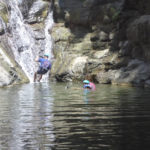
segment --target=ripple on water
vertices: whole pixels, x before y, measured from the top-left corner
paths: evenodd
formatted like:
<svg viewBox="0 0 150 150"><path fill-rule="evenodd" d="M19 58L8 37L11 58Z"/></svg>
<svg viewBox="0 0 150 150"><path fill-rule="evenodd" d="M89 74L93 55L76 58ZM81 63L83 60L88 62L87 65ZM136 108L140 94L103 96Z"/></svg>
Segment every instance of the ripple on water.
<svg viewBox="0 0 150 150"><path fill-rule="evenodd" d="M150 103L149 101L150 97L149 90L134 88L111 86L97 85L97 90L93 92L81 90L75 90L72 88L66 90L63 83L58 84L56 83L41 83L37 84L32 84L18 85L10 88L0 89L0 93L1 97L0 102L0 149L21 150L52 150L50 149L59 150L91 150L123 150L121 149L130 150L139 150L143 149L143 144L145 150L150 146L149 142L150 134ZM78 88L82 85L75 85L74 86Z"/></svg>

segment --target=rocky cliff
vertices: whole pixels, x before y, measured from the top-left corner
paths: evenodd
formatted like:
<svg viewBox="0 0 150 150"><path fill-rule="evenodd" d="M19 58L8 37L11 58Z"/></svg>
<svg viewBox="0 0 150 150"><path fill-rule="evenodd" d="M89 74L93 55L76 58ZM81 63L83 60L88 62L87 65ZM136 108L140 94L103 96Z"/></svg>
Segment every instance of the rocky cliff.
<svg viewBox="0 0 150 150"><path fill-rule="evenodd" d="M150 69L149 65L150 61L150 40L149 36L150 30L150 2L146 0L29 0L0 0L0 82L0 86L10 85L16 83L28 82L33 80L33 74L37 68L33 58L37 55L41 55L46 52L51 53L52 43L50 34L52 34L54 46L53 51L55 58L52 68L51 75L59 81L65 81L82 80L87 77L98 83L124 84L150 87ZM53 8L54 14L55 25L51 31L53 24L51 9Z"/></svg>
<svg viewBox="0 0 150 150"><path fill-rule="evenodd" d="M54 5L54 13L55 25L52 31L52 35L54 40L54 53L56 60L53 65L52 72L53 76L59 81L82 80L87 75L96 82L101 83L124 84L140 86L150 86L150 69L149 65L150 61L150 44L149 40L150 34L150 1L144 0L82 0L84 1L78 0L55 0Z"/></svg>

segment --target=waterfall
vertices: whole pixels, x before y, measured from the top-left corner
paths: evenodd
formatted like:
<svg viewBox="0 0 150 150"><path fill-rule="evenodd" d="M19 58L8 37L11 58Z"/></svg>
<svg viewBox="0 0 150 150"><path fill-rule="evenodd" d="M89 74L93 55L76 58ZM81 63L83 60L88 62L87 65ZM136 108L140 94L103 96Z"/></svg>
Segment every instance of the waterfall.
<svg viewBox="0 0 150 150"><path fill-rule="evenodd" d="M40 50L40 48L37 46L36 41L34 38L34 32L30 25L24 23L24 19L20 9L19 8L19 4L18 0L9 0L9 4L11 8L10 18L9 23L10 28L11 26L11 32L12 36L8 37L10 38L8 39L12 49L15 59L16 62L20 65L30 81L31 82L33 82L33 79L34 73L37 69L37 62L34 61L36 56L39 54ZM45 37L44 41L45 45L45 52L49 54L51 57L52 42L51 37L48 30L51 28L53 23L52 12L50 12L45 22ZM40 46L42 47L41 49L43 49L43 47L42 43ZM46 79L47 80L48 76Z"/></svg>
<svg viewBox="0 0 150 150"><path fill-rule="evenodd" d="M53 57L52 52L52 38L49 32L49 30L50 32L52 28L54 23L53 18L53 13L54 12L50 11L45 22L45 34L46 40L45 49L45 53L48 53L50 57L50 59Z"/></svg>
<svg viewBox="0 0 150 150"><path fill-rule="evenodd" d="M28 28L24 23L23 21L23 17L20 10L18 6L18 4L17 0L10 0L9 3L11 7L11 11L9 23L11 28L12 35L9 39L10 44L16 61L22 68L25 73L31 82L33 80L34 68L35 65L33 52L34 44L34 40L31 35Z"/></svg>
<svg viewBox="0 0 150 150"><path fill-rule="evenodd" d="M53 18L53 13L51 10L48 15L46 20L45 21L45 53L49 55L49 60L52 60L53 56L52 49L52 38L49 32L49 30L50 32L52 28L54 23ZM46 81L48 78L48 74L47 74L43 77L42 81Z"/></svg>

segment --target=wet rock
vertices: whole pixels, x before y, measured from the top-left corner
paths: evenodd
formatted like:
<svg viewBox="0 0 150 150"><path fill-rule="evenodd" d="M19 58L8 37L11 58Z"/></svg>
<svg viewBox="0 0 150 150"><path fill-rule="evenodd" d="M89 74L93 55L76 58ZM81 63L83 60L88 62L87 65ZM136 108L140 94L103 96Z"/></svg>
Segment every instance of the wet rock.
<svg viewBox="0 0 150 150"><path fill-rule="evenodd" d="M109 38L110 40L114 40L115 36L115 33L111 32L109 34Z"/></svg>
<svg viewBox="0 0 150 150"><path fill-rule="evenodd" d="M82 75L84 72L85 66L87 62L87 58L89 57L78 56L78 58L76 55L72 55L64 54L62 58L61 54L59 57L60 59L55 61L53 64L53 67L51 71L52 76L54 75L57 80L61 81L65 81L78 80L82 78L83 77Z"/></svg>
<svg viewBox="0 0 150 150"><path fill-rule="evenodd" d="M37 30L35 31L34 32L34 38L37 40L43 40L47 37L45 37L45 32L42 30Z"/></svg>
<svg viewBox="0 0 150 150"><path fill-rule="evenodd" d="M83 78L82 77L83 72L84 73L85 66L88 60L88 57L84 56L86 57L81 56L83 57L78 57L73 60L70 65L69 69L72 75L75 74L75 77L73 78L79 79Z"/></svg>
<svg viewBox="0 0 150 150"><path fill-rule="evenodd" d="M119 44L120 50L119 51L119 55L120 57L129 56L131 55L131 51L132 47L130 42L129 44L129 41L121 41Z"/></svg>
<svg viewBox="0 0 150 150"><path fill-rule="evenodd" d="M0 16L0 35L4 34L6 27L4 22L2 18Z"/></svg>
<svg viewBox="0 0 150 150"><path fill-rule="evenodd" d="M109 37L107 33L102 31L99 33L99 37L100 41L103 41L104 42L109 40Z"/></svg>
<svg viewBox="0 0 150 150"><path fill-rule="evenodd" d="M71 35L72 35L70 30L68 28L67 29L63 23L59 23L59 25L58 23L56 27L55 25L53 29L52 32L53 30L52 35L53 37L56 42L56 43L60 41L66 41L66 43Z"/></svg>
<svg viewBox="0 0 150 150"><path fill-rule="evenodd" d="M33 4L34 1L35 3L35 0L29 0L31 1L27 0L19 0L18 3L19 3L19 7L25 19L27 18L28 14L30 9Z"/></svg>
<svg viewBox="0 0 150 150"><path fill-rule="evenodd" d="M111 70L99 73L97 78L100 84L101 83L105 83L122 84L129 84L135 86L144 86L145 82L150 78L150 71L149 64L144 63L143 61L137 60L131 60L128 65L127 67L122 67L121 69L117 70Z"/></svg>
<svg viewBox="0 0 150 150"><path fill-rule="evenodd" d="M11 83L11 77L7 71L1 66L0 67L0 73L1 71L0 80L0 87L8 85Z"/></svg>
<svg viewBox="0 0 150 150"><path fill-rule="evenodd" d="M43 22L46 17L47 17L49 6L49 2L41 0L37 0L35 1L34 1L29 11L28 16L27 22L31 24L42 22Z"/></svg>
<svg viewBox="0 0 150 150"><path fill-rule="evenodd" d="M0 87L2 87L10 85L17 83L29 82L28 81L28 80L25 75L21 70L22 69L18 67L20 66L17 66L16 62L8 56L7 55L5 51L3 50L5 49L0 48Z"/></svg>
<svg viewBox="0 0 150 150"><path fill-rule="evenodd" d="M109 49L105 49L107 50L99 51L94 53L94 58L97 58L102 59L104 57L108 56L109 52Z"/></svg>
<svg viewBox="0 0 150 150"><path fill-rule="evenodd" d="M97 50L103 50L109 48L108 45L109 44L105 42L101 42L97 41L99 42L93 42L92 45L92 49Z"/></svg>

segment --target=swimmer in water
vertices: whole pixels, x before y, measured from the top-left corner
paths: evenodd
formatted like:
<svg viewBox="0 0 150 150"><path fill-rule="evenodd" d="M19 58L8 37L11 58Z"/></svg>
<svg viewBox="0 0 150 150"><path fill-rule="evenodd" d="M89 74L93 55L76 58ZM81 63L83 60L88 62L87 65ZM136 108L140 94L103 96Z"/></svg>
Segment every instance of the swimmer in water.
<svg viewBox="0 0 150 150"><path fill-rule="evenodd" d="M83 88L86 89L87 88L88 89L95 90L96 88L95 84L94 83L89 81L90 80L84 80L83 83L84 83Z"/></svg>

